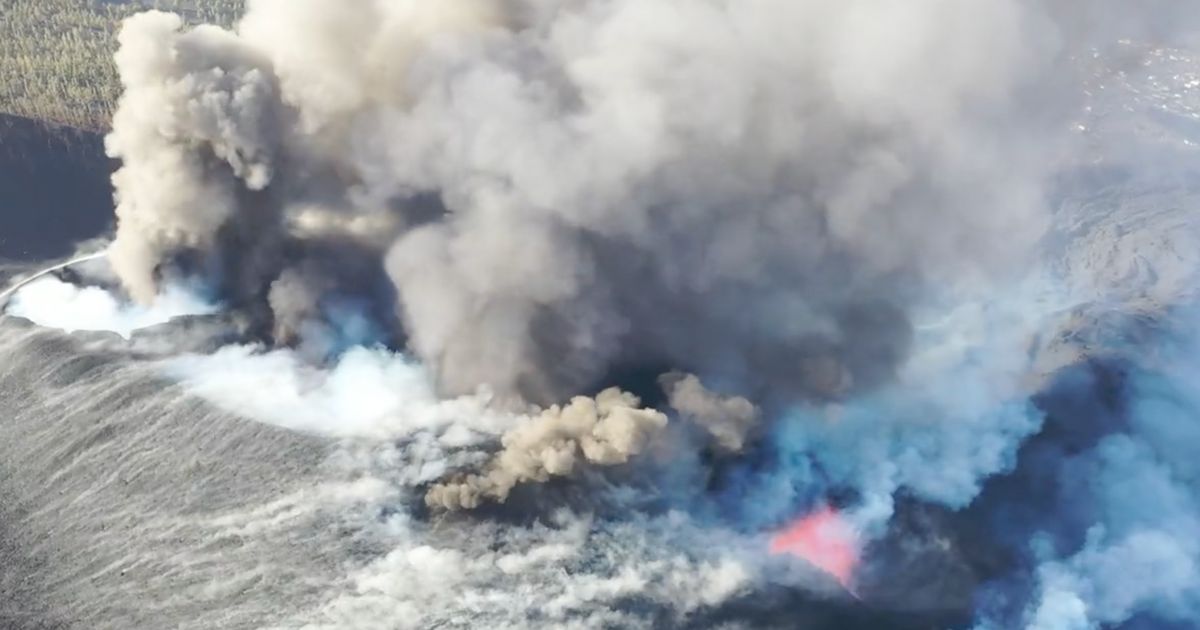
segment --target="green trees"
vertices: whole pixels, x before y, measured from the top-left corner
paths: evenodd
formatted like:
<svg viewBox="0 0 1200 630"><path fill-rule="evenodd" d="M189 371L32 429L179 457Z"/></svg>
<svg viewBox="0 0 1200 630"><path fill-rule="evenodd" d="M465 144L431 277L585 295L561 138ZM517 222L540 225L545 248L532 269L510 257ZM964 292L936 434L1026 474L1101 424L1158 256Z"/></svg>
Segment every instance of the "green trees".
<svg viewBox="0 0 1200 630"><path fill-rule="evenodd" d="M135 12L153 8L176 11L191 23L208 22L230 26L243 12L244 0L3 0L0 4L0 112L88 130L102 130L108 125L120 88L112 57L116 47L116 34L121 20Z"/></svg>

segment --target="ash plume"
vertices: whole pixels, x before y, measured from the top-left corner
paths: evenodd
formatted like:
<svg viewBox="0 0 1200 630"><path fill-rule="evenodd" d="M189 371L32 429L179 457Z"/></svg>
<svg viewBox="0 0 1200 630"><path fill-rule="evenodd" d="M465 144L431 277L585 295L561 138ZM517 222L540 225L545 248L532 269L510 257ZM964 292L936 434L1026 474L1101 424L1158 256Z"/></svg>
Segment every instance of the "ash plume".
<svg viewBox="0 0 1200 630"><path fill-rule="evenodd" d="M641 408L637 397L611 387L592 398L580 396L563 406L552 406L505 433L501 439L502 449L485 468L482 475L471 475L459 481L437 484L425 496L428 505L449 509L469 509L477 507L484 497L502 502L519 482L543 482L554 476L569 476L582 463L609 466L626 463L632 457L644 451L649 443L662 432L667 423L667 417L657 410Z"/></svg>
<svg viewBox="0 0 1200 630"><path fill-rule="evenodd" d="M108 257L130 295L142 302L153 300L171 257L194 253L207 278L235 284L231 279L246 274L246 282L264 281L255 272L258 258L270 255L274 211L264 192L274 176L280 109L276 79L264 57L231 33L215 27L201 27L181 33L182 20L173 14L149 13L130 18L122 30L116 58L124 89L106 144L108 154L124 163L113 178L117 204L117 235Z"/></svg>
<svg viewBox="0 0 1200 630"><path fill-rule="evenodd" d="M235 302L254 300L311 311L313 300L330 291L328 274L310 274L312 254L286 244L310 238L302 226L321 226L370 252L379 245L408 347L429 366L447 396L487 387L511 404L559 402L600 383L615 365L656 362L734 383L742 392L786 398L833 396L879 384L905 357L908 305L930 287L1004 277L1029 253L1048 224L1040 186L1052 141L1024 116L1035 104L1040 77L1027 72L1055 50L1045 14L1020 2L993 0L971 9L938 1L889 11L811 3L546 3L461 1L447 3L359 1L352 9L318 2L255 2L235 34L210 28L184 30L177 19L151 14L128 22L118 63L127 89L108 144L125 165L115 178L120 206L114 264L132 295L152 296L156 277L182 260ZM293 337L297 313L276 312L282 337ZM802 365L799 382L772 383L781 369ZM378 225L367 235L348 226ZM284 299L284 287L308 306ZM852 328L865 315L870 331ZM913 28L892 31L896 18Z"/></svg>
<svg viewBox="0 0 1200 630"><path fill-rule="evenodd" d="M659 381L668 395L668 404L686 419L699 426L710 435L720 449L732 453L741 452L748 436L760 419L760 410L746 398L739 396L723 396L707 389L695 375L672 373L660 377Z"/></svg>

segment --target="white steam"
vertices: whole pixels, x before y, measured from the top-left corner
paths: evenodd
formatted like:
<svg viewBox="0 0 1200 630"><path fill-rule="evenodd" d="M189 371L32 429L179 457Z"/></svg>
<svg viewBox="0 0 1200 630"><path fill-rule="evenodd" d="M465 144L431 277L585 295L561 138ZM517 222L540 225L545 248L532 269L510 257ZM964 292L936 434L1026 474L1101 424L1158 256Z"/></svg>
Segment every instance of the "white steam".
<svg viewBox="0 0 1200 630"><path fill-rule="evenodd" d="M476 434L495 437L514 422L513 415L489 411L485 396L465 396L445 401L436 397L426 371L409 359L382 349L352 348L328 369L310 365L295 353L287 350L266 351L253 346L227 346L209 355L182 355L161 361L164 372L180 380L186 389L232 412L286 428L335 436L391 439L407 437L420 432L432 432L452 448L480 441Z"/></svg>
<svg viewBox="0 0 1200 630"><path fill-rule="evenodd" d="M110 331L127 338L137 329L164 323L175 317L211 313L216 310L216 306L199 298L191 292L178 286L168 285L146 305L131 304L122 300L103 288L77 286L52 277L45 277L29 283L14 294L6 310L9 314L29 319L37 324L67 331Z"/></svg>

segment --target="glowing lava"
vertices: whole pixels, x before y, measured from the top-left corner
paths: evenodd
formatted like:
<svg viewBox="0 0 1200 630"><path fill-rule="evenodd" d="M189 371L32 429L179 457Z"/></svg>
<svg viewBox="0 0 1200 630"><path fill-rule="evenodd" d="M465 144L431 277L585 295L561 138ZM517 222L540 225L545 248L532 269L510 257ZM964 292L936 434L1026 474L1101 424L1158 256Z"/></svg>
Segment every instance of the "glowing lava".
<svg viewBox="0 0 1200 630"><path fill-rule="evenodd" d="M799 557L836 578L841 585L851 592L852 577L859 558L859 546L856 532L840 515L835 509L825 506L798 519L774 535L771 540L770 551L773 555L786 553Z"/></svg>

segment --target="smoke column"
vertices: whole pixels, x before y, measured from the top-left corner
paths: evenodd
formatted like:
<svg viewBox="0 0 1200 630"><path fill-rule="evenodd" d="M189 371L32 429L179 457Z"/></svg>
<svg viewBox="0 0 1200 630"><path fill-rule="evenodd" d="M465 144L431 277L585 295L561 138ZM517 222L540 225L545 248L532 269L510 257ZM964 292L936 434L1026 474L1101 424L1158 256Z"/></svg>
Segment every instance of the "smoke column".
<svg viewBox="0 0 1200 630"><path fill-rule="evenodd" d="M824 3L515 3L457 0L452 2L254 3L236 35L207 27L187 31L169 14L143 14L125 25L118 61L126 88L107 146L124 164L116 176L119 225L111 256L126 288L138 300L152 296L163 273L198 274L234 302L260 303L268 292L274 322L322 318L314 303L348 297L388 305L411 350L436 374L440 391L455 396L486 386L504 401L550 404L597 386L620 366L660 363L764 397L834 397L883 382L905 355L911 334L906 309L928 289L1004 277L1027 256L1048 223L1039 189L1052 142L1032 120L1040 86L1035 67L1058 53L1046 15L1012 0L983 2L976 8L939 0L888 10L857 2L836 8ZM355 260L386 270L374 281L350 284ZM786 367L799 367L799 383L771 382Z"/></svg>

